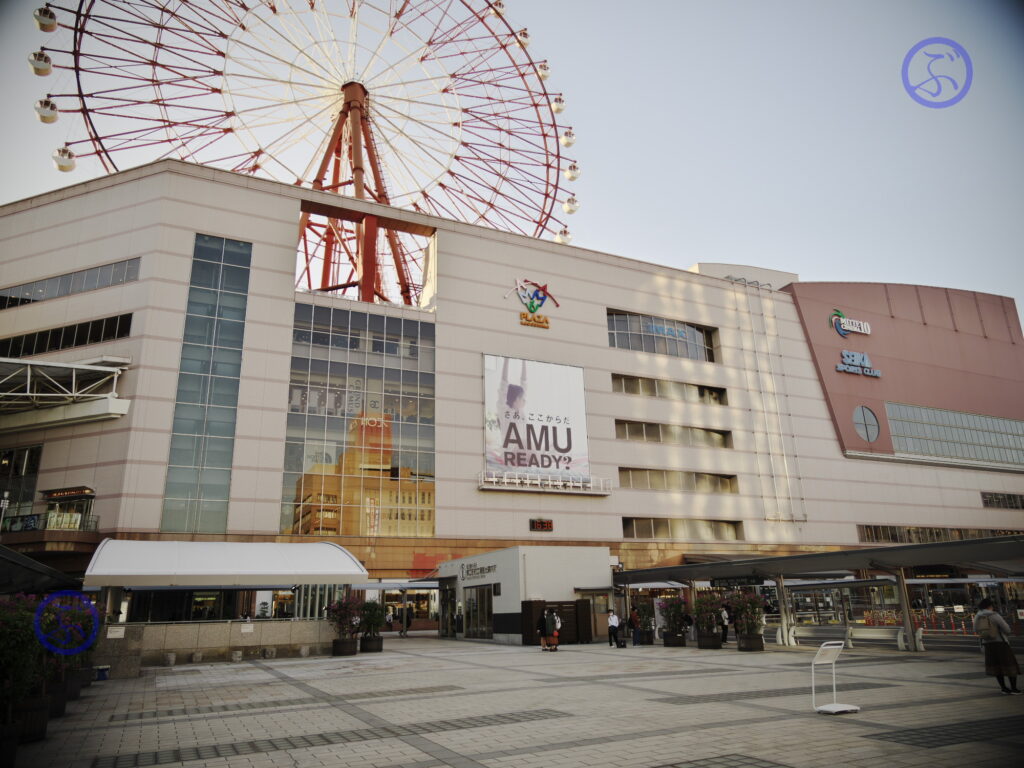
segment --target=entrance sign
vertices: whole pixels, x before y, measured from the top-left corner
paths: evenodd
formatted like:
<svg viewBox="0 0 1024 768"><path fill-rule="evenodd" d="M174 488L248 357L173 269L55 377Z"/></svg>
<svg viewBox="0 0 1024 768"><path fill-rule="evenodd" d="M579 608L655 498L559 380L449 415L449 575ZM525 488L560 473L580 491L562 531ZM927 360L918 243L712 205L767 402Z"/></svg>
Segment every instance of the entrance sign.
<svg viewBox="0 0 1024 768"><path fill-rule="evenodd" d="M485 468L488 472L530 474L551 479L590 481L590 472L584 391L583 370L578 367L489 355L484 355L485 411Z"/></svg>
<svg viewBox="0 0 1024 768"><path fill-rule="evenodd" d="M855 705L838 703L836 697L835 663L842 651L845 645L844 641L831 641L821 644L812 662L811 669L812 697L812 708L820 714L837 714L859 712L861 707ZM832 681L833 703L816 706L815 667L822 664L830 664L832 668Z"/></svg>

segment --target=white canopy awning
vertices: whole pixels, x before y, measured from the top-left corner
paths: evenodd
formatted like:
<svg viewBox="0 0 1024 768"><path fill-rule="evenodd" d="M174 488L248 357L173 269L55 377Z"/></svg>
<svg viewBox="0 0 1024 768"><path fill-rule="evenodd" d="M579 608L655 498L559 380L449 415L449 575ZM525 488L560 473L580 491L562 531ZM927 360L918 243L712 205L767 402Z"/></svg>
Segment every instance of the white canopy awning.
<svg viewBox="0 0 1024 768"><path fill-rule="evenodd" d="M282 543L147 541L105 539L96 550L84 577L84 586L114 586L138 588L180 586L258 587L267 585L296 584L337 584L367 581L368 573L359 561L346 549L331 542Z"/></svg>

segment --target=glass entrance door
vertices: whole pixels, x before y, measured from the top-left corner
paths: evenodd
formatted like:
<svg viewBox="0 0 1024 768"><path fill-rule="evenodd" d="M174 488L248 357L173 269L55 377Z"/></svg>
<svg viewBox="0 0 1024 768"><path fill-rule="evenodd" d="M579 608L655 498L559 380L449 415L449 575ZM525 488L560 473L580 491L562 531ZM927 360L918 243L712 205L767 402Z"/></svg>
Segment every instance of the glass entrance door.
<svg viewBox="0 0 1024 768"><path fill-rule="evenodd" d="M464 595L466 606L466 613L465 638L491 639L493 635L492 584L464 589Z"/></svg>
<svg viewBox="0 0 1024 768"><path fill-rule="evenodd" d="M457 604L455 578L441 580L439 587L439 616L440 620L439 633L440 637L456 638L456 627Z"/></svg>

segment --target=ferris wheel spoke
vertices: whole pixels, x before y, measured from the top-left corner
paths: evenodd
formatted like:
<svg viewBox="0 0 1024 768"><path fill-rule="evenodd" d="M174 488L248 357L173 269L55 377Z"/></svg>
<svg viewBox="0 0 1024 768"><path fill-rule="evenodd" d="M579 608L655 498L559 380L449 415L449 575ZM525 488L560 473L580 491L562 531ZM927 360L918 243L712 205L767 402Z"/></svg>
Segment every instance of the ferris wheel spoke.
<svg viewBox="0 0 1024 768"><path fill-rule="evenodd" d="M381 132L384 140L393 150L397 150L396 143L391 137L398 137L415 145L422 150L422 155L429 158L444 170L450 165L438 159L439 150L443 150L442 146L429 143L425 137L421 138L415 137L409 133L404 131L396 124L385 116L378 115L379 120L391 126L392 132L385 131ZM449 141L451 137L445 136Z"/></svg>

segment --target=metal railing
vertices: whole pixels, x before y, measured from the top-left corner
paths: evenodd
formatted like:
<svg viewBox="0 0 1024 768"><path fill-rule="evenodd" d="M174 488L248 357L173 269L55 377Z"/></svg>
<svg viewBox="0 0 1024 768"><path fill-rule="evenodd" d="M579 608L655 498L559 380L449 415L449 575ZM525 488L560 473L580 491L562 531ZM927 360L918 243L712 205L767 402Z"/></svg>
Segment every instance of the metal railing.
<svg viewBox="0 0 1024 768"><path fill-rule="evenodd" d="M98 530L98 518L93 515L83 515L79 513L61 513L45 512L43 513L5 517L0 528L0 532L8 533L38 531L52 531L57 530L94 532Z"/></svg>

